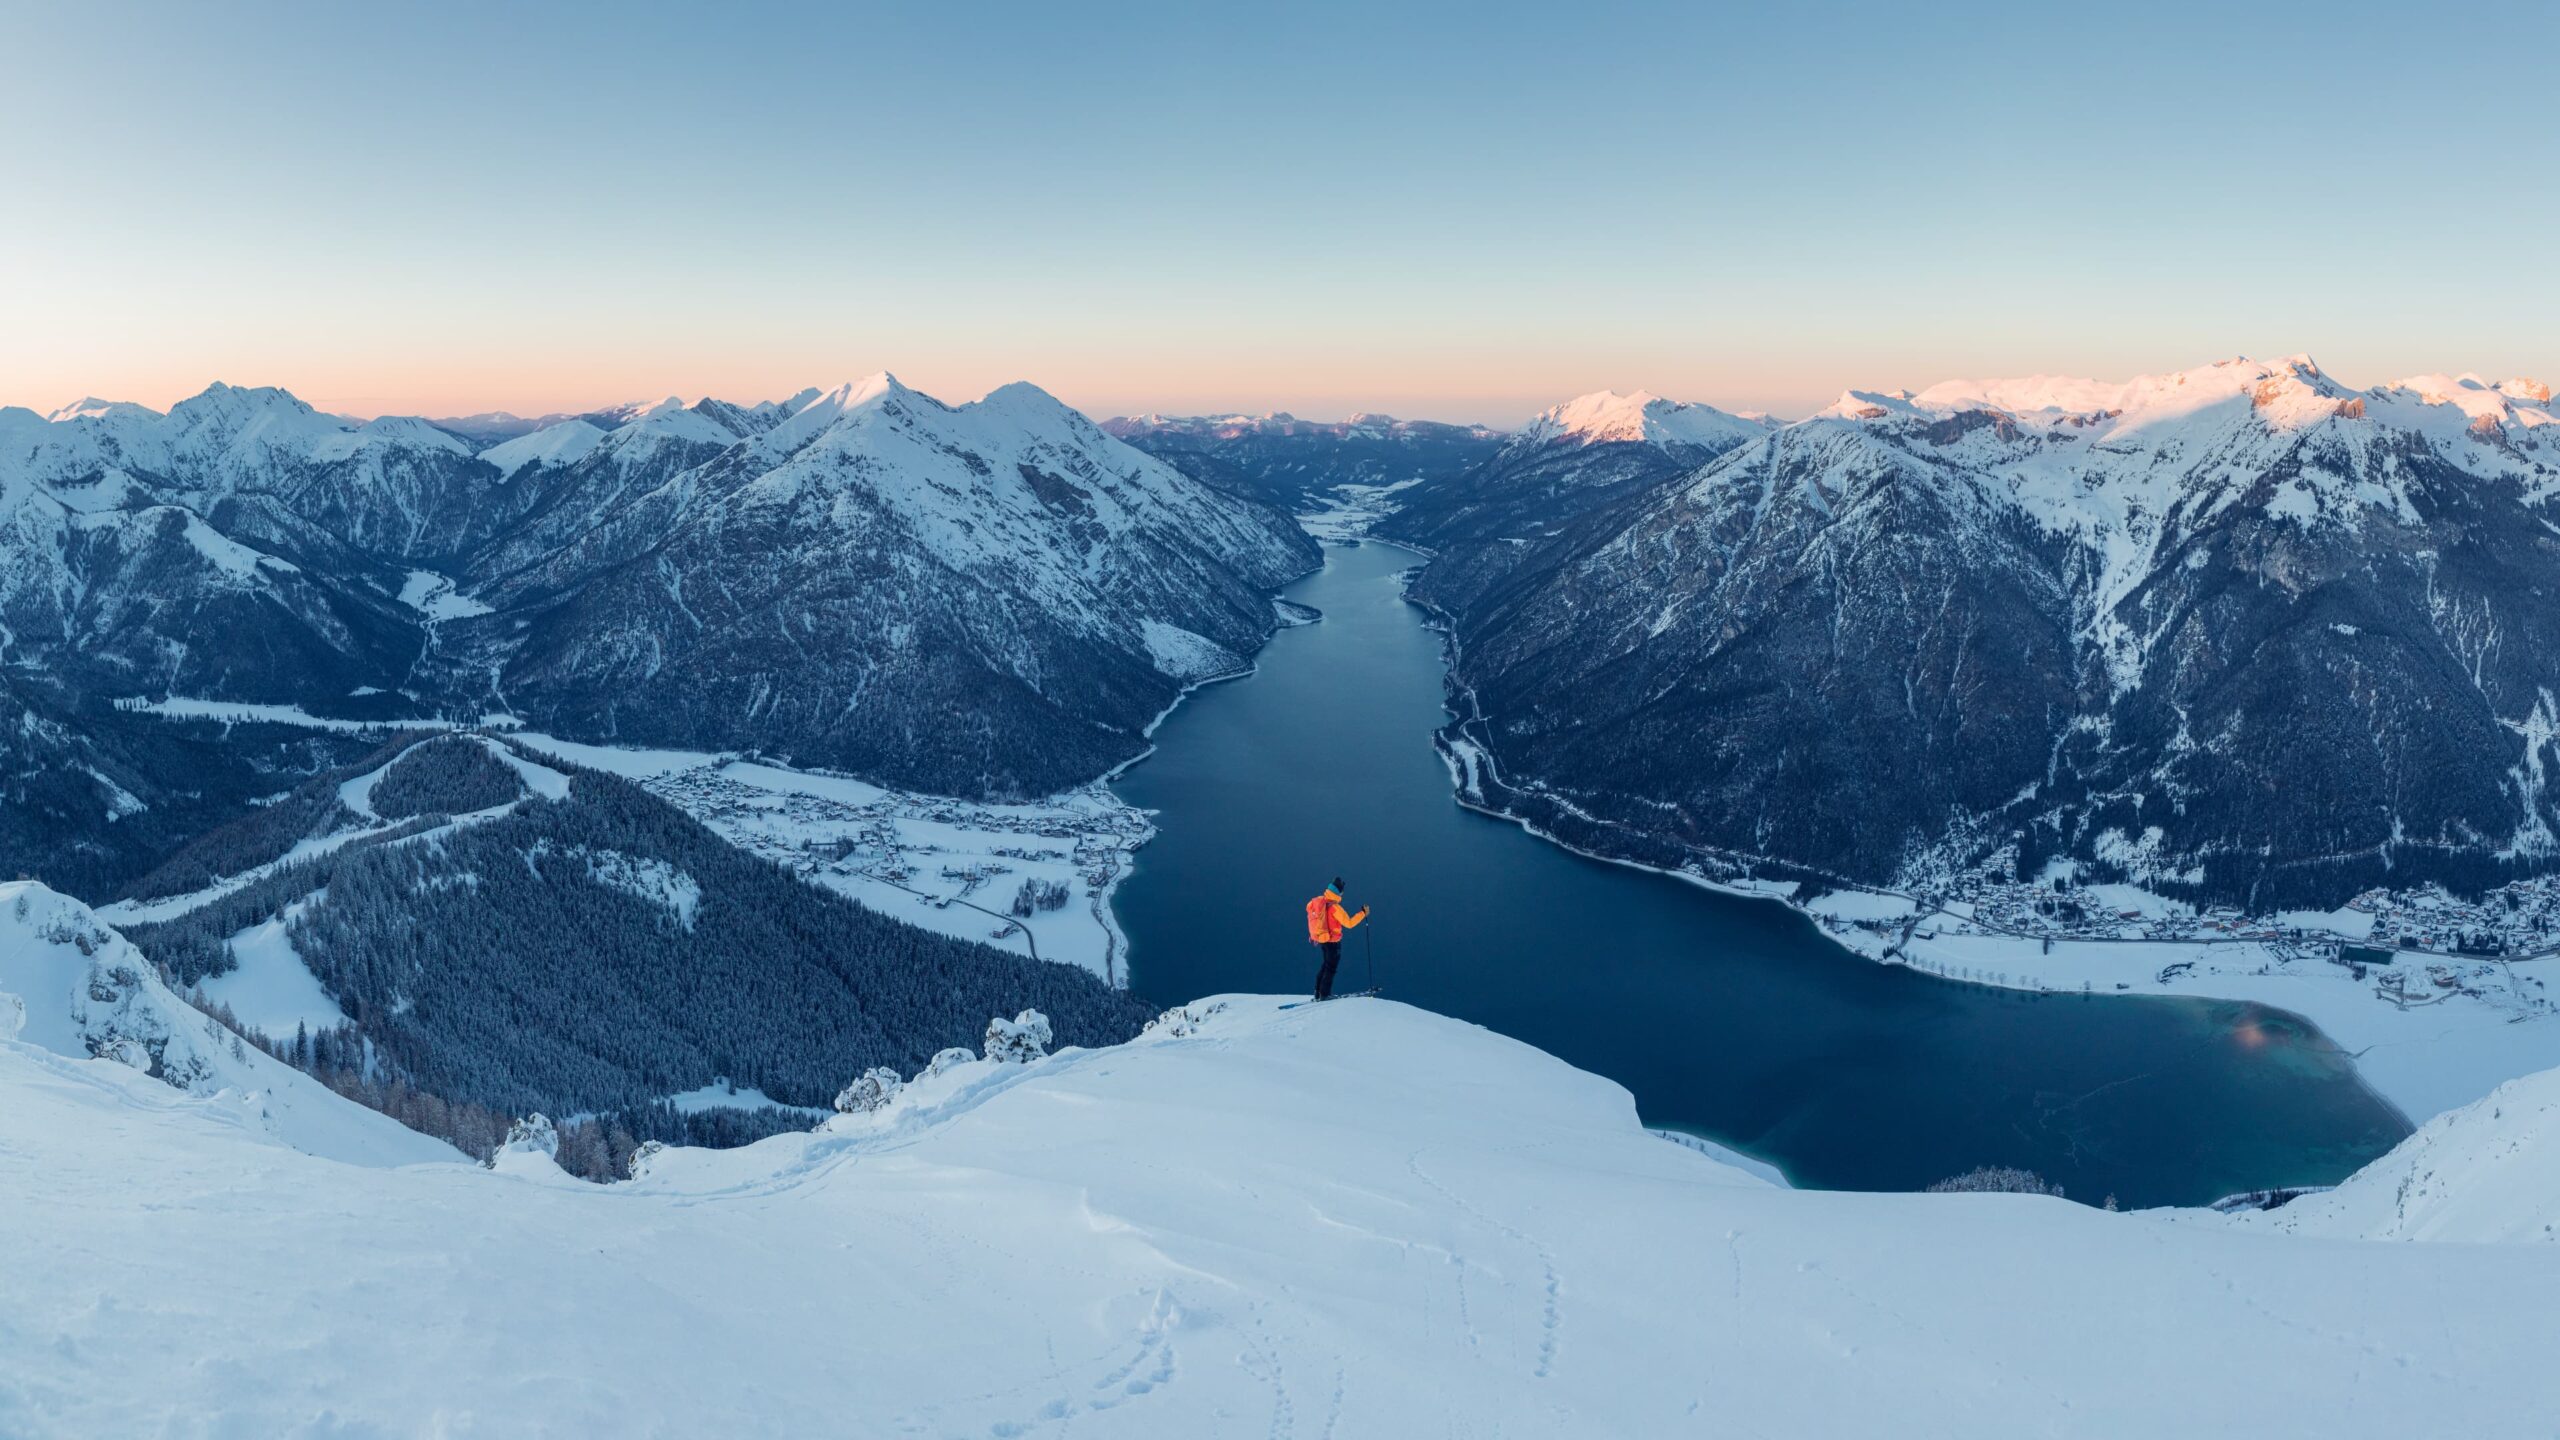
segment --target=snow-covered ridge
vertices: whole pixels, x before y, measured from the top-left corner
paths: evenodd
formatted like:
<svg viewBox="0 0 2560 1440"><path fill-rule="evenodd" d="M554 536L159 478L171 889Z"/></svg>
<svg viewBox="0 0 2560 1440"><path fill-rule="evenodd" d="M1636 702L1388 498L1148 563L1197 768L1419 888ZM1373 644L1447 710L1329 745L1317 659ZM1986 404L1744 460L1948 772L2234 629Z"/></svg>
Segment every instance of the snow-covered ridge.
<svg viewBox="0 0 2560 1440"><path fill-rule="evenodd" d="M1276 410L1258 415L1238 414L1176 415L1153 412L1140 415L1115 416L1099 422L1100 428L1117 438L1160 432L1229 440L1245 437L1323 437L1371 440L1461 436L1490 439L1502 433L1490 426L1408 419L1375 412L1357 412L1341 421L1315 420Z"/></svg>
<svg viewBox="0 0 2560 1440"><path fill-rule="evenodd" d="M2463 1242L2477 1244L2560 1245L2560 1132L2560 1071L2544 1071L2508 1082L2484 1098L2431 1120L2391 1152L2329 1191L2245 1219L2248 1223L2299 1235L2366 1240Z"/></svg>
<svg viewBox="0 0 2560 1440"><path fill-rule="evenodd" d="M1637 443L1668 447L1724 448L1777 428L1777 423L1765 416L1733 414L1708 405L1676 402L1640 389L1624 396L1613 390L1588 393L1538 414L1515 434L1514 445Z"/></svg>
<svg viewBox="0 0 2560 1440"><path fill-rule="evenodd" d="M1972 411L1990 411L2041 431L2069 429L2093 445L2136 440L2155 446L2175 443L2190 427L2216 427L2244 415L2268 430L2293 430L2331 420L2362 420L2437 433L2458 432L2482 425L2536 429L2553 422L2549 386L2525 377L2491 383L2474 374L2414 376L2358 391L2333 378L2308 355L2296 354L2274 362L2241 358L2119 382L2046 375L2001 379L1943 381L1920 391L1849 391L1814 418L1889 422L1898 417L1940 419Z"/></svg>
<svg viewBox="0 0 2560 1440"><path fill-rule="evenodd" d="M2541 1361L2560 1248L2541 1243L2397 1244L2279 1234L2275 1215L2110 1214L2044 1197L1787 1192L1643 1131L1625 1091L1510 1040L1383 1000L1286 1009L1266 996L1193 1001L1129 1045L1007 1062L960 1053L847 1088L848 1114L740 1150L657 1150L612 1188L567 1182L531 1123L494 1171L461 1163L366 1171L249 1144L217 1115L114 1066L1 1046L0 1199L27 1245L0 1290L0 1331L67 1339L25 1346L0 1381L13 1432L34 1437L129 1433L172 1413L215 1414L251 1432L407 1428L419 1415L525 1431L724 1433L744 1414L776 1433L839 1433L854 1399L866 1431L960 1435L1486 1434L2533 1433L2560 1396ZM2551 1216L2553 1189L2520 1168L2462 1177L2523 1227ZM233 1313L302 1320L208 1324Z"/></svg>
<svg viewBox="0 0 2560 1440"><path fill-rule="evenodd" d="M31 880L0 884L0 1052L11 1042L56 1056L112 1062L206 1101L205 1111L229 1125L314 1155L356 1164L389 1165L460 1159L452 1148L341 1098L316 1081L242 1041L164 986L151 962L84 905Z"/></svg>

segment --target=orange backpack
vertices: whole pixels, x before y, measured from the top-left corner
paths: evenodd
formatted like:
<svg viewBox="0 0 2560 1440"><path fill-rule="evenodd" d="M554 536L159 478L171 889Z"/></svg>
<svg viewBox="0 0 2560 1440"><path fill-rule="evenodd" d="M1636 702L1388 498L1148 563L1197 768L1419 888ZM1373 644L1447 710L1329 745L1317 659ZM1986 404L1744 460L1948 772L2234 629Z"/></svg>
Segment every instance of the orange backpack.
<svg viewBox="0 0 2560 1440"><path fill-rule="evenodd" d="M1340 941L1341 932L1334 918L1335 899L1328 893L1321 893L1306 904L1306 916L1310 942L1318 944Z"/></svg>

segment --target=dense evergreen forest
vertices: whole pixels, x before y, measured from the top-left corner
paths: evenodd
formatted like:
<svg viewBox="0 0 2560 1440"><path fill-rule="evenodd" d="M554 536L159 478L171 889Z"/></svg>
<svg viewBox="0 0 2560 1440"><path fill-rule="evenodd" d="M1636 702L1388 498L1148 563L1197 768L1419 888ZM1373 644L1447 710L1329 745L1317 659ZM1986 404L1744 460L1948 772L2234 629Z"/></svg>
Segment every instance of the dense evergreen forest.
<svg viewBox="0 0 2560 1440"><path fill-rule="evenodd" d="M866 910L739 849L627 779L541 760L572 777L565 799L525 796L512 812L455 827L445 813L483 807L499 783L521 795L516 774L476 739L416 743L373 784L372 801L439 805L383 835L287 866L173 920L125 930L182 988L231 969L230 936L289 912L292 944L351 1022L346 1033L299 1039L287 1057L414 1124L442 1110L441 1132L469 1149L485 1148L494 1118L530 1113L603 1116L629 1140L742 1141L805 1118L733 1112L681 1117L658 1101L724 1077L787 1104L824 1107L848 1080L877 1065L912 1075L941 1050L976 1042L991 1017L1036 1008L1050 1017L1061 1045L1110 1044L1138 1032L1147 1008L1082 971L923 931ZM208 837L210 854L261 854L270 841Z"/></svg>

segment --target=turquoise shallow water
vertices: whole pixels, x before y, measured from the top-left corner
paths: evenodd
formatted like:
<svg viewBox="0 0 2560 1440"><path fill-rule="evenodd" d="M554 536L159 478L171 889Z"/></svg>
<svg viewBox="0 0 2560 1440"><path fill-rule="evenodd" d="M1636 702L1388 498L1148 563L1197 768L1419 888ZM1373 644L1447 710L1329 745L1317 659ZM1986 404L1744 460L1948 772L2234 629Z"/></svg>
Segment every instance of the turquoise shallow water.
<svg viewBox="0 0 2560 1440"><path fill-rule="evenodd" d="M1649 1123L1691 1130L1767 1159L1803 1186L1907 1190L1986 1163L2027 1166L2092 1203L2111 1193L2127 1206L2202 1202L2248 1188L2336 1181L2407 1132L2315 1030L2263 1007L2148 998L2035 995L1954 984L1851 957L1783 906L1719 895L1664 876L1586 859L1457 805L1429 736L1443 720L1441 643L1398 590L1410 553L1373 544L1328 550L1328 567L1284 592L1327 618L1275 636L1253 676L1198 691L1160 727L1157 752L1114 784L1128 801L1157 811L1160 831L1117 894L1136 990L1168 1004L1209 992L1306 990L1315 956L1303 937L1303 901L1335 873L1378 914L1375 931L1347 945L1343 989L1364 983L1367 944L1389 996L1483 1024L1625 1084Z"/></svg>

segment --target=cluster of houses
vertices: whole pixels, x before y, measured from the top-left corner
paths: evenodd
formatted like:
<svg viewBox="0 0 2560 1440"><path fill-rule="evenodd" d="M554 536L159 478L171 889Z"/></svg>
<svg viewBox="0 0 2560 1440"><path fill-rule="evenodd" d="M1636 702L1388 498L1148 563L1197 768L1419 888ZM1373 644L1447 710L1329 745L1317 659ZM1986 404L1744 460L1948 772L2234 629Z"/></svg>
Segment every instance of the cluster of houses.
<svg viewBox="0 0 2560 1440"><path fill-rule="evenodd" d="M2560 875L2520 880L2470 902L2433 886L2413 891L2369 890L2332 914L2250 915L2228 906L2197 910L2157 904L2127 905L2115 887L2070 888L1976 877L1950 887L1950 893L1918 896L1922 914L1943 909L1992 930L2043 938L2183 942L2247 941L2286 947L2319 946L2343 964L2400 951L2461 961L2532 958L2560 949ZM2462 968L2455 962L2444 967L2450 975Z"/></svg>
<svg viewBox="0 0 2560 1440"><path fill-rule="evenodd" d="M1088 894L1103 895L1124 870L1129 853L1153 833L1144 815L1099 792L1079 792L1046 804L988 805L884 789L863 800L747 783L726 773L729 756L714 763L648 778L645 786L744 848L806 876L858 875L917 892L939 907L964 900L1020 867L1070 865Z"/></svg>

